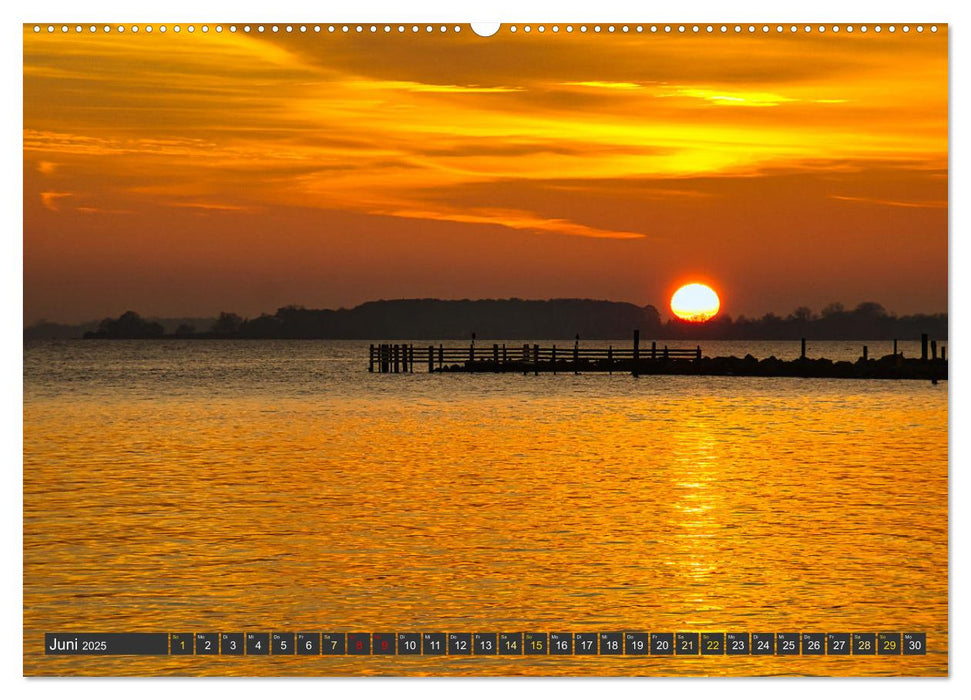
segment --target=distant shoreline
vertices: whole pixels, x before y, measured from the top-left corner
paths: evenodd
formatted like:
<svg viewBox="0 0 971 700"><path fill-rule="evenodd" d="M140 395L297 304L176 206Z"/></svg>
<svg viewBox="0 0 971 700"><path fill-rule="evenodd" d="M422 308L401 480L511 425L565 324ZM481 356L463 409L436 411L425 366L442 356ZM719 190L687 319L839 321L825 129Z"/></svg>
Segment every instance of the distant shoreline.
<svg viewBox="0 0 971 700"><path fill-rule="evenodd" d="M476 300L404 299L368 302L351 309L308 309L291 305L249 320L229 311L209 319L150 319L130 310L116 318L73 325L42 322L23 329L24 340L49 338L128 339L310 339L390 341L397 340L469 340L473 337L511 340L629 339L634 328L645 337L698 341L713 340L894 340L918 339L924 332L941 341L948 337L947 313L895 316L876 302L865 302L850 310L834 302L818 313L801 306L784 318L770 313L758 318L720 316L701 324L669 319L663 322L656 306L587 299L524 300L518 299Z"/></svg>

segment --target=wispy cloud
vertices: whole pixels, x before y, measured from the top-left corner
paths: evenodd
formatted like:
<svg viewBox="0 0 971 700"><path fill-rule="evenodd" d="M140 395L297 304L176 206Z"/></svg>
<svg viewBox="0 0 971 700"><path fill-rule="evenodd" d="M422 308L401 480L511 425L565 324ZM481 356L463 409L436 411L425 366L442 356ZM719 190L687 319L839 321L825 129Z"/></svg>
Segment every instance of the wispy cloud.
<svg viewBox="0 0 971 700"><path fill-rule="evenodd" d="M78 206L74 209L81 214L106 214L110 215L119 214L131 214L132 210L116 209L109 209L91 206Z"/></svg>
<svg viewBox="0 0 971 700"><path fill-rule="evenodd" d="M48 210L56 212L60 210L58 202L64 198L72 197L74 193L66 192L44 191L46 192L39 192L42 205Z"/></svg>
<svg viewBox="0 0 971 700"><path fill-rule="evenodd" d="M393 209L375 212L392 216L455 222L494 225L516 230L583 237L626 240L646 238L645 234L636 232L611 230L593 227L565 219L557 218L545 218L528 211L511 209L472 208L450 209L442 207L437 209Z"/></svg>
<svg viewBox="0 0 971 700"><path fill-rule="evenodd" d="M660 97L692 98L720 105L732 106L769 107L797 101L796 99L770 92L729 90L706 87L691 87L677 86L660 90L656 93Z"/></svg>
<svg viewBox="0 0 971 700"><path fill-rule="evenodd" d="M611 90L636 90L643 87L640 83L630 82L591 81L583 81L567 82L561 83L562 85L589 88Z"/></svg>
<svg viewBox="0 0 971 700"><path fill-rule="evenodd" d="M926 208L939 209L948 207L948 201L912 201L894 200L866 197L835 195L831 195L832 199L849 202L893 207L916 208Z"/></svg>
<svg viewBox="0 0 971 700"><path fill-rule="evenodd" d="M226 203L210 202L168 202L167 206L178 208L196 209L210 211L242 212L253 211L251 207L240 206Z"/></svg>

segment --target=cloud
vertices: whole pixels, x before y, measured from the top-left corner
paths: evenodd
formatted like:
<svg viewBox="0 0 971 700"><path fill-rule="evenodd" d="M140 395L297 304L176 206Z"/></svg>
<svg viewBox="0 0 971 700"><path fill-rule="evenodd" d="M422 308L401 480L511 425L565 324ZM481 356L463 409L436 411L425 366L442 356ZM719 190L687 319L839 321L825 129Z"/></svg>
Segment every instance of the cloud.
<svg viewBox="0 0 971 700"><path fill-rule="evenodd" d="M442 193L453 194L470 185L568 181L577 199L644 178L753 177L778 169L812 169L815 163L845 163L849 169L877 161L909 159L922 168L947 166L947 59L943 37L701 37L621 36L495 37L486 43L472 36L423 36L420 51L402 37L190 35L59 36L57 42L27 33L24 46L24 152L64 170L59 186L85 199L96 193L105 210L130 210L153 205L216 211L261 211L274 206L294 206L467 223L498 224L517 230L612 238L642 237L637 231L613 231L608 212L576 224L569 216L543 216L528 207L477 206L463 211L461 200L442 202ZM642 192L651 199L685 195ZM41 198L47 208L57 207L56 197Z"/></svg>
<svg viewBox="0 0 971 700"><path fill-rule="evenodd" d="M374 212L391 216L477 224L495 225L516 230L595 238L628 240L646 238L645 234L636 232L601 229L560 218L545 218L524 210L463 207L451 210L443 208L434 210L396 209Z"/></svg>
<svg viewBox="0 0 971 700"><path fill-rule="evenodd" d="M837 195L831 195L832 199L843 201L884 206L911 208L927 208L936 209L948 207L948 201L907 201L893 200L865 197L860 197Z"/></svg>
<svg viewBox="0 0 971 700"><path fill-rule="evenodd" d="M628 82L591 81L587 81L565 82L560 84L567 86L572 86L612 90L636 90L643 87L640 83Z"/></svg>
<svg viewBox="0 0 971 700"><path fill-rule="evenodd" d="M61 192L48 191L39 193L43 207L51 211L56 212L60 210L58 203L58 200L63 198L72 197L74 193L68 192Z"/></svg>
<svg viewBox="0 0 971 700"><path fill-rule="evenodd" d="M74 208L78 212L85 214L131 214L132 210L114 209L108 209L90 206L79 206Z"/></svg>
<svg viewBox="0 0 971 700"><path fill-rule="evenodd" d="M659 97L671 97L692 98L720 105L733 106L765 107L776 106L784 103L798 101L793 98L770 92L729 90L706 87L691 87L678 86L662 90L657 93Z"/></svg>
<svg viewBox="0 0 971 700"><path fill-rule="evenodd" d="M248 207L216 202L169 202L167 206L179 208L199 209L209 211L244 212L253 211Z"/></svg>

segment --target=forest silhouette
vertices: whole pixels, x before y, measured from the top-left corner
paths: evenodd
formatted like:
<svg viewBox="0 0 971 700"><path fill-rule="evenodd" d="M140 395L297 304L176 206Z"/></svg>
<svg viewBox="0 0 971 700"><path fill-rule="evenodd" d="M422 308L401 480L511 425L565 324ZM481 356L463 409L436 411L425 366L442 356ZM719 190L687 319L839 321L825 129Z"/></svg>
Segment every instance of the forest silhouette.
<svg viewBox="0 0 971 700"><path fill-rule="evenodd" d="M639 306L630 303L583 299L521 300L517 299L451 300L429 299L402 299L369 302L350 309L327 310L288 306L247 320L234 312L222 312L214 319L200 319L197 324L181 318L177 324L161 319L147 319L130 310L115 318L105 318L94 328L77 327L74 336L67 335L68 326L42 324L25 330L25 337L69 337L150 339L169 338L282 339L466 339L474 333L480 338L529 339L627 339L635 328L645 337L680 339L770 340L807 338L821 340L864 339L915 339L923 333L946 339L949 322L945 313L896 316L876 302L864 302L849 310L839 303L829 304L818 313L801 306L785 317L770 313L758 318L722 315L702 324L662 318L654 305Z"/></svg>

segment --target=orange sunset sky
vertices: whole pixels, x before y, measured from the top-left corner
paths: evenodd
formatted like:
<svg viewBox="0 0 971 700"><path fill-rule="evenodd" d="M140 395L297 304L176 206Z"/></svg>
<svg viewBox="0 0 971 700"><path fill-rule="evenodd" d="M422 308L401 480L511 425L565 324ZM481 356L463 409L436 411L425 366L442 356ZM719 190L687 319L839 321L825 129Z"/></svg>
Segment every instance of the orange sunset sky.
<svg viewBox="0 0 971 700"><path fill-rule="evenodd" d="M774 32L767 34L509 33L477 38L465 25L460 33L326 33L152 33L24 32L24 320L84 321L133 309L150 316L212 316L224 309L251 316L291 303L314 307L348 306L377 298L588 297L656 304L661 310L677 284L698 279L714 285L728 314L788 313L797 306L878 301L899 314L947 310L947 33Z"/></svg>

